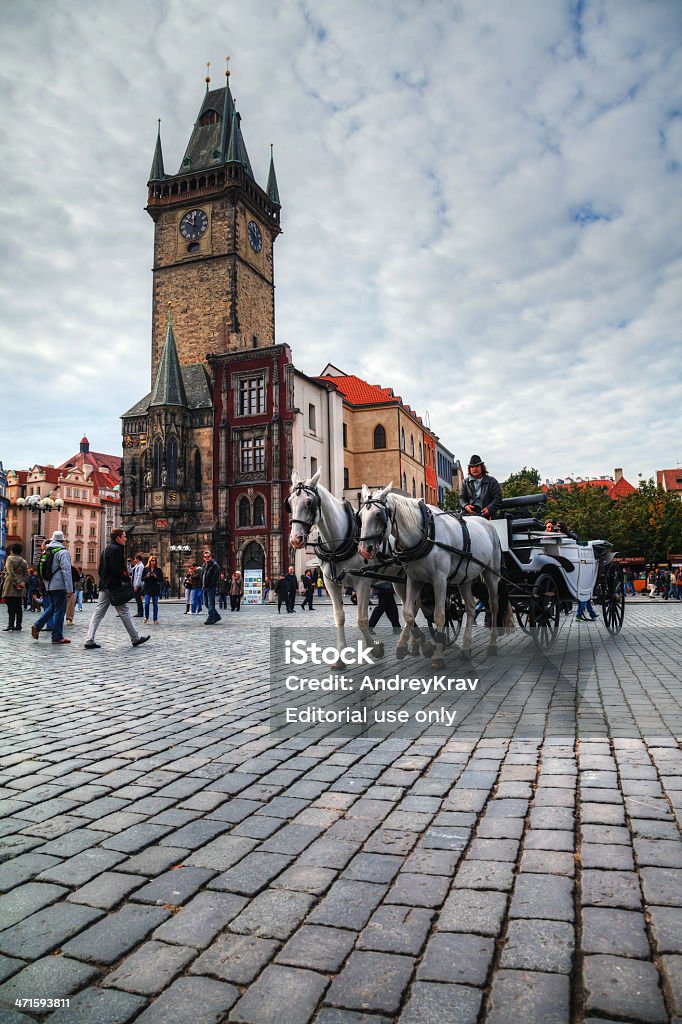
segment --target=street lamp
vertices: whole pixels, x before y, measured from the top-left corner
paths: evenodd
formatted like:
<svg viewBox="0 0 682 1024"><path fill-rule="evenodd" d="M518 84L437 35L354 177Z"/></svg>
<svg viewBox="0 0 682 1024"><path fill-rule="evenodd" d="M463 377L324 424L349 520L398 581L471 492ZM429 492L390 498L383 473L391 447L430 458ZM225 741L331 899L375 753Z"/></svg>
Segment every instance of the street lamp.
<svg viewBox="0 0 682 1024"><path fill-rule="evenodd" d="M44 539L41 532L42 514L43 512L47 513L55 509L60 510L64 507L64 500L60 498L53 500L50 496L42 497L34 494L27 497L19 497L17 500L17 506L21 508L27 508L31 513L37 511L38 515L38 527L37 532L33 537L33 542L34 548L31 553L32 563L35 563L37 553L35 549L36 542L40 542Z"/></svg>
<svg viewBox="0 0 682 1024"><path fill-rule="evenodd" d="M183 556L185 556L191 552L191 546L187 545L170 545L169 549L171 553L171 561L174 554L178 553L178 569L176 578L178 586L178 591L177 596L181 598L181 585L182 573L181 569Z"/></svg>

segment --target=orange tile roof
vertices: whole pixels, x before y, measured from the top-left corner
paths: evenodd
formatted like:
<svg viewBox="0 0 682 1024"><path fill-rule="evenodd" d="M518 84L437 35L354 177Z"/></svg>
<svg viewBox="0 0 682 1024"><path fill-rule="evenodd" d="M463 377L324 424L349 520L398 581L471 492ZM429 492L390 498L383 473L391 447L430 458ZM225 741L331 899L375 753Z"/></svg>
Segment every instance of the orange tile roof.
<svg viewBox="0 0 682 1024"><path fill-rule="evenodd" d="M384 388L379 385L370 384L357 376L353 375L323 376L315 378L334 385L347 401L354 405L387 404L400 405L421 424L421 418L399 395L395 395L392 388Z"/></svg>
<svg viewBox="0 0 682 1024"><path fill-rule="evenodd" d="M637 490L623 477L616 482L607 478L601 478L595 479L553 484L548 486L545 484L541 485L541 490L546 493L554 487L562 489L567 489L571 487L582 489L589 486L593 486L600 487L606 491L608 497L612 500L619 500Z"/></svg>
<svg viewBox="0 0 682 1024"><path fill-rule="evenodd" d="M666 469L657 471L657 483L668 491L677 492L682 491L682 466L675 469Z"/></svg>

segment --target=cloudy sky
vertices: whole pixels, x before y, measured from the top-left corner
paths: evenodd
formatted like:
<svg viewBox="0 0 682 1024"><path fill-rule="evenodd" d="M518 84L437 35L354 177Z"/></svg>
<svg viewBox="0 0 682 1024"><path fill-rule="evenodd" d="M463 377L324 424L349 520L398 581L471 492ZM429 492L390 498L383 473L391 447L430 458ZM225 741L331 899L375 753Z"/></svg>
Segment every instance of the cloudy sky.
<svg viewBox="0 0 682 1024"><path fill-rule="evenodd" d="M84 431L97 451L120 451L120 414L149 390L152 224L143 207L159 116L167 172L178 169L204 91L205 61L212 61L213 85L223 84L224 55L231 55L232 83L256 180L266 182L270 143L274 143L284 232L276 244L277 340L291 345L297 366L315 374L329 361L402 394L460 459L479 452L499 478L527 463L547 477L601 474L621 465L630 481L682 462L681 344L682 258L682 6L678 0L296 0L111 0L18 0L1 5L1 166L0 457L6 468L61 461L74 452Z"/></svg>

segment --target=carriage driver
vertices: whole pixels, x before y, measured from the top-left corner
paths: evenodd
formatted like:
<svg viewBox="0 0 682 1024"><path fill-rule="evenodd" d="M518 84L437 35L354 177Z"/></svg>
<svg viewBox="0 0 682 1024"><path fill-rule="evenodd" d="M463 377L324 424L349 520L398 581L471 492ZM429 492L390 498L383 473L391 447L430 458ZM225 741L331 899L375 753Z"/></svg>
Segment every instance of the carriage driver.
<svg viewBox="0 0 682 1024"><path fill-rule="evenodd" d="M481 515L486 518L493 519L502 500L502 492L500 484L493 476L489 475L486 467L479 455L472 455L469 461L468 468L469 475L463 483L459 496L459 506L462 513L470 515Z"/></svg>

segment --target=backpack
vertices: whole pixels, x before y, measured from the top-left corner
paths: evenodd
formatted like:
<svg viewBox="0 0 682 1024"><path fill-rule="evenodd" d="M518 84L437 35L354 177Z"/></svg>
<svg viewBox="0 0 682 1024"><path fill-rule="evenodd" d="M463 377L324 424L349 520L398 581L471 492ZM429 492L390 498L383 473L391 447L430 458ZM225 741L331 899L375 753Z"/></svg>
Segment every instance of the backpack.
<svg viewBox="0 0 682 1024"><path fill-rule="evenodd" d="M48 582L52 579L55 572L54 561L54 557L58 551L65 550L63 547L49 547L41 554L38 565L38 573L40 577L44 582Z"/></svg>

